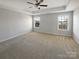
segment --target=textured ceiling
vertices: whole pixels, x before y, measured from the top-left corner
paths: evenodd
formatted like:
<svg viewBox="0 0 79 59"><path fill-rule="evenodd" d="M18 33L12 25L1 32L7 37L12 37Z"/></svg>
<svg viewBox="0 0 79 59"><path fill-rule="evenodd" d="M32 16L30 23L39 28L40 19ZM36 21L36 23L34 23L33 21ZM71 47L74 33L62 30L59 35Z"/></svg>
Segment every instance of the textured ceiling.
<svg viewBox="0 0 79 59"><path fill-rule="evenodd" d="M12 9L19 11L29 12L30 13L34 13L38 11L40 11L32 5L25 2L30 2L35 3L35 0L0 0L0 5L7 8ZM47 9L46 7L42 8L44 7L41 7L41 11L40 12L43 10L44 12L44 10L48 12L48 11L52 10L54 8L55 9L60 7L61 9L62 6L66 6L69 2L69 0L43 0L45 1L41 4L47 4L48 5ZM31 7L33 8L28 8ZM51 10L49 10L49 9L50 9Z"/></svg>

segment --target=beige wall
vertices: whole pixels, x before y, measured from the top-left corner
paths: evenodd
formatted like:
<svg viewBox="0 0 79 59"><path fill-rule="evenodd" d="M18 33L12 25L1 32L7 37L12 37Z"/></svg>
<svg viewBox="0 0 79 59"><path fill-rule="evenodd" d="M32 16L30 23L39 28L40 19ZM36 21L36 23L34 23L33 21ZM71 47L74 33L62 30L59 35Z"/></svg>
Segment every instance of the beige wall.
<svg viewBox="0 0 79 59"><path fill-rule="evenodd" d="M74 11L73 16L73 36L77 43L79 44L79 8L78 8Z"/></svg>
<svg viewBox="0 0 79 59"><path fill-rule="evenodd" d="M0 42L3 41L7 40L8 39L12 38L19 35L27 33L32 31L32 17L23 13L21 13L9 10L1 8L0 9Z"/></svg>
<svg viewBox="0 0 79 59"><path fill-rule="evenodd" d="M63 12L61 13L54 13L41 15L33 16L35 17L39 16L40 18L40 28L34 28L34 31L46 33L60 35L71 36L73 31L72 25L73 23L73 12ZM70 16L69 19L69 31L61 31L57 29L58 23L58 16L60 16L61 15L69 15Z"/></svg>

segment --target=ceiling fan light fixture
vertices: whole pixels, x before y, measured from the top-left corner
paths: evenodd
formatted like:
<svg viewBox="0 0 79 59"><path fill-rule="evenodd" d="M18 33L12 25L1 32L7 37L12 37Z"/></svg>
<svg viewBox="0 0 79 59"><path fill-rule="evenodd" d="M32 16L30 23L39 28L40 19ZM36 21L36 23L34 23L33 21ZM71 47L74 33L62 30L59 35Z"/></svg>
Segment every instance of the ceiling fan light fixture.
<svg viewBox="0 0 79 59"><path fill-rule="evenodd" d="M47 7L49 5L39 5L45 0L39 0L41 1L38 0L34 0L37 2L35 4L30 2L26 2L29 4L33 5L37 8L40 9L40 7Z"/></svg>

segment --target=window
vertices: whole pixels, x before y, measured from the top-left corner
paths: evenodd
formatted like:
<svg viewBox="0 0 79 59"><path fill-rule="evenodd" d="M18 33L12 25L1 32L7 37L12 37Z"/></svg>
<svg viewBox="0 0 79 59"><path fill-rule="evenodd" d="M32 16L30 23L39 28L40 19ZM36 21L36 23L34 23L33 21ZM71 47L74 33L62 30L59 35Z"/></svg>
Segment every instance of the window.
<svg viewBox="0 0 79 59"><path fill-rule="evenodd" d="M40 26L40 17L35 17L34 20L34 28L39 28Z"/></svg>
<svg viewBox="0 0 79 59"><path fill-rule="evenodd" d="M69 20L69 16L58 16L58 30L68 30L69 28L69 24L68 26L69 21L67 20Z"/></svg>

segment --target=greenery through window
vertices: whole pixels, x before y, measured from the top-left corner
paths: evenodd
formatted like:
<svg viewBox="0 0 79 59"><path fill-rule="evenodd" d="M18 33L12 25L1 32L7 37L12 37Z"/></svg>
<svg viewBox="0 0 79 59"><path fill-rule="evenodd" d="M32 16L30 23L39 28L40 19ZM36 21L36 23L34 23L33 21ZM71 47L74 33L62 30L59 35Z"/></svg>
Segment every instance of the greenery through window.
<svg viewBox="0 0 79 59"><path fill-rule="evenodd" d="M35 27L39 28L40 24L40 17L35 17L34 20L34 28L37 28Z"/></svg>
<svg viewBox="0 0 79 59"><path fill-rule="evenodd" d="M68 30L68 26L69 28L68 24L69 20L68 22L69 18L68 16L58 16L58 29L61 30Z"/></svg>

